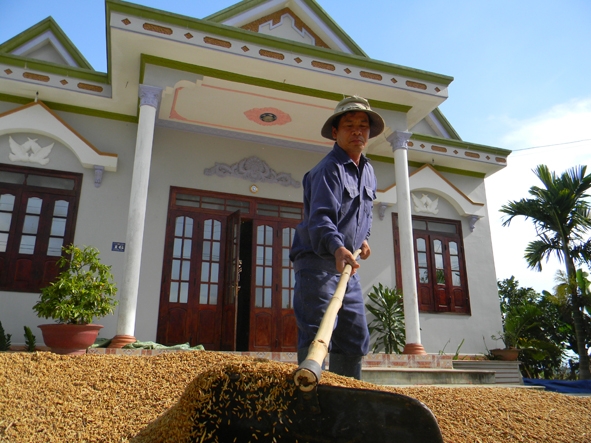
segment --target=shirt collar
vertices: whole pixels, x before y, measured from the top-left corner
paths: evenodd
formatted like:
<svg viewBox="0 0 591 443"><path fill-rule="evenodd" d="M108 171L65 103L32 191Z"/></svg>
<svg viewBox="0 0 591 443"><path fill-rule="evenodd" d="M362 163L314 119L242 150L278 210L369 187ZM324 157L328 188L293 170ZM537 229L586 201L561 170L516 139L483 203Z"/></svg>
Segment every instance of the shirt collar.
<svg viewBox="0 0 591 443"><path fill-rule="evenodd" d="M344 163L345 163L349 162L354 163L352 159L349 156L344 149L342 149L335 141L333 148L333 150L338 159ZM369 161L369 159L362 153L360 157L360 166L363 165Z"/></svg>

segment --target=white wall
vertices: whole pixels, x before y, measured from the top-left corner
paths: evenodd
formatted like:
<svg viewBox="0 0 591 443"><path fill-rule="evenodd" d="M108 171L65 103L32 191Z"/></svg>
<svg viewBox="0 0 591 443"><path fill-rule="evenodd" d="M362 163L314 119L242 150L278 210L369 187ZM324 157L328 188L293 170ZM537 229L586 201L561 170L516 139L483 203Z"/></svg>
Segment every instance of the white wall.
<svg viewBox="0 0 591 443"><path fill-rule="evenodd" d="M231 165L251 156L257 156L268 164L274 171L290 173L293 179L301 182L302 176L322 158L322 154L286 149L193 133L176 131L162 127L156 127L148 199L145 234L137 316L141 321L136 321L136 337L141 340L156 340L157 320L162 272L162 266L167 212L170 187L174 186L253 196L249 189L252 182L234 177L207 176L203 173L205 169L213 167L216 162ZM264 183L259 182L256 197L292 201L302 201L302 188L287 187L280 184Z"/></svg>
<svg viewBox="0 0 591 443"><path fill-rule="evenodd" d="M234 177L206 176L203 171L218 162L230 165L250 156L257 156L277 172L290 173L298 182L325 154L280 148L237 140L156 127L149 187L135 336L142 341L155 340L162 273L163 252L170 186L175 186L253 196L249 181ZM96 246L100 251L103 262L110 264L118 286L123 282L125 253L111 251L112 242L125 242L136 128L134 124L67 113L57 113L71 126L100 150L119 154L118 172L105 172L101 188L94 188L94 170L83 168L70 150L56 142L46 168L84 173L75 238L75 244ZM483 335L491 348L490 335L501 329L488 216L479 221L474 232L470 232L467 220L461 218L449 203L440 198L438 217L462 221L472 315L468 316L455 314L420 314L422 341L428 353L436 353L446 347L445 352L453 353L461 340L466 339L461 351L465 353L484 353ZM376 208L370 242L372 254L368 260L361 263L360 275L365 294L378 282L394 288L395 280L393 237L391 213L397 209L393 205L380 221ZM49 321L37 318L32 309L39 294L0 292L0 320L7 332L13 335L12 344L24 344L23 325L31 326L40 343L42 334L35 326ZM486 202L483 179L452 174L442 174L475 202ZM279 184L259 183L256 197L299 202L302 198L302 188L286 187ZM99 320L105 327L99 336L109 338L116 334L117 314ZM374 163L384 182L393 181L393 166ZM8 164L8 135L0 137L0 162ZM55 141L34 135L43 146ZM28 134L13 134L22 143ZM0 103L0 111L16 107Z"/></svg>
<svg viewBox="0 0 591 443"><path fill-rule="evenodd" d="M77 158L71 150L53 139L35 134L17 133L0 136L0 163L11 164L27 167L83 173L74 243L78 245L90 245L99 249L101 260L112 267L116 283L123 282L123 273L124 253L110 251L113 241L125 241L128 206L136 128L134 124L67 113L56 113L80 134L101 151L118 154L118 172L104 172L102 185L98 188L94 187L94 170L83 168ZM12 334L12 345L24 344L24 326L29 326L36 337L38 344L42 344L41 332L36 325L53 322L53 320L38 318L31 307L38 301L38 293L29 293L0 291L0 320L7 333ZM28 137L36 139L42 147L55 143L49 156L50 162L44 166L37 164L9 161L9 136L19 143L26 141ZM116 314L100 319L99 323L105 325L99 337L112 337L116 324ZM17 107L2 104L0 112Z"/></svg>
<svg viewBox="0 0 591 443"><path fill-rule="evenodd" d="M471 311L470 315L451 313L419 313L422 343L428 353L437 353L441 351L453 354L464 339L460 353L481 354L498 345L489 337L502 329L500 309L498 298L488 215L478 221L473 232L469 229L469 219L460 216L451 204L439 196L438 214L417 213L412 206L413 214L461 221ZM374 208L374 226L371 237L372 255L368 262L379 264L377 269L371 269L368 279L364 280L364 290L368 292L373 284L381 283L392 288L396 285L391 214L397 211L396 204L387 210L384 218L381 222ZM486 203L484 180L480 178L448 173L441 174L474 202ZM427 193L433 201L438 195ZM377 167L379 171L387 172L387 168ZM372 247L378 243L378 248Z"/></svg>

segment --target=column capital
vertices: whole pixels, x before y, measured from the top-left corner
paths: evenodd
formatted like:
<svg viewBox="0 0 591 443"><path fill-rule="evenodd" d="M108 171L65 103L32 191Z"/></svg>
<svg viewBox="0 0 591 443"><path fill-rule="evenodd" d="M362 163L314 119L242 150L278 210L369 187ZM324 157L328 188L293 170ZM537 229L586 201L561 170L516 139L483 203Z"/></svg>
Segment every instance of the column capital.
<svg viewBox="0 0 591 443"><path fill-rule="evenodd" d="M140 99L140 106L148 105L153 107L157 110L161 97L162 88L141 84L139 86L139 91L138 95Z"/></svg>
<svg viewBox="0 0 591 443"><path fill-rule="evenodd" d="M387 137L387 141L391 144L393 152L399 149L403 149L407 150L408 148L407 143L413 133L405 131L399 131L397 130L393 132Z"/></svg>

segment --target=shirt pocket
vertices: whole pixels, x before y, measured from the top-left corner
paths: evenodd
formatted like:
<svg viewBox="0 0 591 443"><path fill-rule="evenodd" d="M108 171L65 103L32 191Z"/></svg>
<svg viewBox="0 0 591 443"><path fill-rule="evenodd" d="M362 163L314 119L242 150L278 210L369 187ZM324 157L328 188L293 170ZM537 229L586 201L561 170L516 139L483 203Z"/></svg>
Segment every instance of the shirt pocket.
<svg viewBox="0 0 591 443"><path fill-rule="evenodd" d="M363 206L365 214L369 217L372 216L373 206L373 202L376 198L376 194L373 188L369 186L364 186L363 198Z"/></svg>
<svg viewBox="0 0 591 443"><path fill-rule="evenodd" d="M359 195L359 191L356 186L352 185L345 185L345 188L343 192L343 198L341 204L341 218L345 217L350 211L355 200Z"/></svg>

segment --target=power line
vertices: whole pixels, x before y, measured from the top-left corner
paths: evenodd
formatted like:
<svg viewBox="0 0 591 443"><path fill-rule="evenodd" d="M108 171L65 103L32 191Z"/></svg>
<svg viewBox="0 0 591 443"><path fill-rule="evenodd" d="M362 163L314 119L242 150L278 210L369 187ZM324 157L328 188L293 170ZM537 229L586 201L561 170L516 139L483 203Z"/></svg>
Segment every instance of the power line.
<svg viewBox="0 0 591 443"><path fill-rule="evenodd" d="M567 142L553 144L538 146L536 146L513 150L513 152L519 152L529 150L542 148L549 147L565 145L569 144L573 144L587 141L591 141L591 139L582 139L582 140Z"/></svg>

